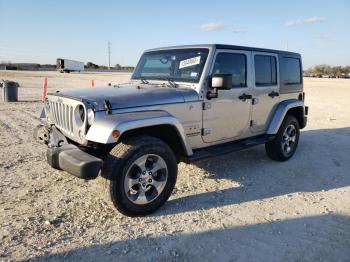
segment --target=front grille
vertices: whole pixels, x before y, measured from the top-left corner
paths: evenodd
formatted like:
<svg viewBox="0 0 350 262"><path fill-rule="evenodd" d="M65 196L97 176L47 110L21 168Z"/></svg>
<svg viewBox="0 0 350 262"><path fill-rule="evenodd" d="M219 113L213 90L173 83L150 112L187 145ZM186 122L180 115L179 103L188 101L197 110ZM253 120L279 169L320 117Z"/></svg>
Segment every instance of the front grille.
<svg viewBox="0 0 350 262"><path fill-rule="evenodd" d="M70 135L73 135L73 106L64 104L65 103L54 101L50 101L49 99L49 103L52 119L55 124L61 131L65 132Z"/></svg>

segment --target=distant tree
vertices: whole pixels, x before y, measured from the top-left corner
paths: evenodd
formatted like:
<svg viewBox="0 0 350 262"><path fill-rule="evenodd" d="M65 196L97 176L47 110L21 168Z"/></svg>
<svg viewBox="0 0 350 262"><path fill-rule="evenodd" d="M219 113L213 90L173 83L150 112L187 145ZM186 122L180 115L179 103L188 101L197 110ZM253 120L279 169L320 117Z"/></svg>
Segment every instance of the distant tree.
<svg viewBox="0 0 350 262"><path fill-rule="evenodd" d="M340 66L335 66L337 67L333 67L332 70L332 75L334 75L336 77L340 77L342 73L342 67Z"/></svg>
<svg viewBox="0 0 350 262"><path fill-rule="evenodd" d="M92 69L97 69L100 67L98 65L91 62L87 62L85 66L85 68Z"/></svg>
<svg viewBox="0 0 350 262"><path fill-rule="evenodd" d="M115 67L116 70L121 70L122 68L123 67L119 64L116 64Z"/></svg>
<svg viewBox="0 0 350 262"><path fill-rule="evenodd" d="M134 69L134 67L130 66L124 66L123 65L122 70L127 71L133 71Z"/></svg>
<svg viewBox="0 0 350 262"><path fill-rule="evenodd" d="M305 70L305 75L310 76L320 77L323 75L328 75L331 77L342 77L349 76L350 72L350 66L344 66L346 67L338 66L333 67L323 64L325 65L318 65L312 68Z"/></svg>

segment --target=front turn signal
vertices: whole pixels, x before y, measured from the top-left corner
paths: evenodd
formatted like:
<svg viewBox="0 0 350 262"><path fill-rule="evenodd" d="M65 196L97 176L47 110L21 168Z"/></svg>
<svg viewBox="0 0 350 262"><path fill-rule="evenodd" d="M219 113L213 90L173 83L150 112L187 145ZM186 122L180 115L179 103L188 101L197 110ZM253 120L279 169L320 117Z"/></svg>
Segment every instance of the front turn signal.
<svg viewBox="0 0 350 262"><path fill-rule="evenodd" d="M116 130L114 130L113 132L112 130L112 135L114 138L118 138L120 135L120 131Z"/></svg>

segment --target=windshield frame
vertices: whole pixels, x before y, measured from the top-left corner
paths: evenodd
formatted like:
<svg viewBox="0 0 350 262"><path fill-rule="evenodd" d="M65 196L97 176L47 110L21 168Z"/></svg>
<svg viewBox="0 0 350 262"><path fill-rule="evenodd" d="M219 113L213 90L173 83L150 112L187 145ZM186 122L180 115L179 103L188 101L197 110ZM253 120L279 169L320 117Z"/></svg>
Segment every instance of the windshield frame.
<svg viewBox="0 0 350 262"><path fill-rule="evenodd" d="M140 58L136 67L131 77L131 80L142 80L140 79L150 80L165 81L166 79L170 79L171 81L178 82L197 84L200 82L206 67L210 54L210 48L206 47L190 47L188 48L173 48L150 51L148 51L144 52ZM168 51L174 52L189 51L187 50L207 52L206 53L204 59L204 60L200 69L198 72L198 76L196 79L186 78L179 78L168 76L161 75L157 76L142 76L140 75L136 76L136 74L140 69L141 66L144 66L142 59L144 55L151 54L161 54Z"/></svg>

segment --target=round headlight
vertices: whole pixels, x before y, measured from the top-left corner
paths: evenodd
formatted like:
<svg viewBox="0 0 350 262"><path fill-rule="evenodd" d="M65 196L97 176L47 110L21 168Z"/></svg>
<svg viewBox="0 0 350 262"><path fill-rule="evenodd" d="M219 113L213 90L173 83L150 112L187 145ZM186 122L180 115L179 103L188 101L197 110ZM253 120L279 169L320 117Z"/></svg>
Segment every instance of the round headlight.
<svg viewBox="0 0 350 262"><path fill-rule="evenodd" d="M94 111L90 108L89 107L87 114L88 121L88 125L92 126L91 125L93 124L94 120Z"/></svg>
<svg viewBox="0 0 350 262"><path fill-rule="evenodd" d="M77 109L78 109L79 118L80 118L82 124L85 120L85 110L83 106L82 105L78 105Z"/></svg>

